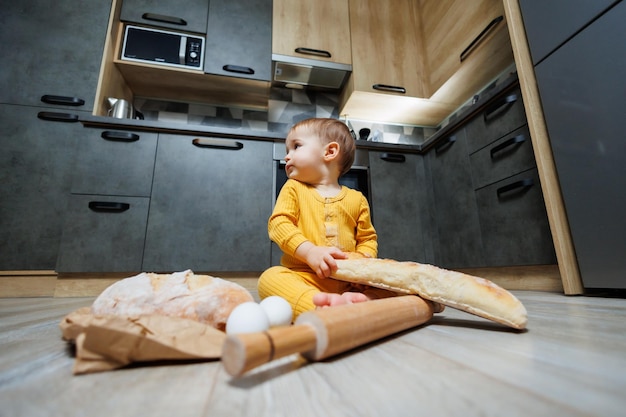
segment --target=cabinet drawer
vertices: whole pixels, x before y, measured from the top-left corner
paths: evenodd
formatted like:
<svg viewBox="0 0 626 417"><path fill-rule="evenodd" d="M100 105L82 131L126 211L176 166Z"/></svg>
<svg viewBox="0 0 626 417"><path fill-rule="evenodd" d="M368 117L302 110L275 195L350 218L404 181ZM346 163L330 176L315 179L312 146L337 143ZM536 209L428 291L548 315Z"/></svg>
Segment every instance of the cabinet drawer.
<svg viewBox="0 0 626 417"><path fill-rule="evenodd" d="M149 197L151 190L157 142L157 133L86 129L87 136L80 141L76 167L73 178L71 192L77 194L122 195L126 196Z"/></svg>
<svg viewBox="0 0 626 417"><path fill-rule="evenodd" d="M527 125L520 128L476 152L470 156L474 188L478 189L495 182L527 170L532 168L536 165L531 141Z"/></svg>
<svg viewBox="0 0 626 417"><path fill-rule="evenodd" d="M533 169L483 188L476 193L486 265L493 266L531 265L536 264L556 264L556 259L538 175L537 170Z"/></svg>
<svg viewBox="0 0 626 417"><path fill-rule="evenodd" d="M116 197L89 195L72 195L67 209L56 270L60 272L130 272L141 271L141 266L149 204L149 198Z"/></svg>
<svg viewBox="0 0 626 417"><path fill-rule="evenodd" d="M468 142L469 152L472 153L478 150L494 141L526 124L526 117L521 93L518 87L505 94L488 104L484 110L471 121L467 125L466 129Z"/></svg>

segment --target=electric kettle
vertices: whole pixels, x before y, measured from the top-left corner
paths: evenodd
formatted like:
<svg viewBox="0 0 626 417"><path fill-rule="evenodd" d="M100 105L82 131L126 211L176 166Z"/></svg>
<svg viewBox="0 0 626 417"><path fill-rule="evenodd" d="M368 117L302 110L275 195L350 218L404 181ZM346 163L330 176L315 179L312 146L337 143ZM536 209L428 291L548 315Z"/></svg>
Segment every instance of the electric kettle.
<svg viewBox="0 0 626 417"><path fill-rule="evenodd" d="M116 118L121 118L142 119L144 118L142 113L134 109L133 105L129 102L127 100L109 97L107 100L109 107L108 116Z"/></svg>

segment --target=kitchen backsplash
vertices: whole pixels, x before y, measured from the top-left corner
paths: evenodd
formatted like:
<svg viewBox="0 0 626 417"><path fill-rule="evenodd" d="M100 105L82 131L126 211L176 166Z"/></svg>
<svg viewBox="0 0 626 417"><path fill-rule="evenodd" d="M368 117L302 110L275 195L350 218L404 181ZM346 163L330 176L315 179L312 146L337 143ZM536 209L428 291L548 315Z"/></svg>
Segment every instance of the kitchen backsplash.
<svg viewBox="0 0 626 417"><path fill-rule="evenodd" d="M146 120L180 123L283 133L286 135L289 129L295 122L312 117L324 117L339 118L338 106L339 94L309 90L298 90L276 87L271 87L268 111L244 110L244 109L185 103L161 101L150 99L137 98L134 103L135 108L142 112ZM496 78L436 127L428 127L388 124L352 119L347 121L358 137L361 129L369 129L368 140L388 143L407 144L420 144L446 125L476 100L482 93L490 90L515 72L515 66L513 65Z"/></svg>

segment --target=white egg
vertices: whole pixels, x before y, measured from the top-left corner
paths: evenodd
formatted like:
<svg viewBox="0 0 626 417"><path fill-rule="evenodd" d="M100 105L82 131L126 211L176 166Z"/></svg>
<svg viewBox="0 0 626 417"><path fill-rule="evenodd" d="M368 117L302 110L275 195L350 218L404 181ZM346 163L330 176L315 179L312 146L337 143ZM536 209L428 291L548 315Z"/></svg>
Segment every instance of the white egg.
<svg viewBox="0 0 626 417"><path fill-rule="evenodd" d="M277 296L269 296L261 301L260 305L267 315L269 319L270 327L287 325L291 324L293 312L291 305L284 298Z"/></svg>
<svg viewBox="0 0 626 417"><path fill-rule="evenodd" d="M227 319L226 328L226 334L235 334L261 332L269 329L269 319L263 308L258 304L252 301L240 304L234 308Z"/></svg>

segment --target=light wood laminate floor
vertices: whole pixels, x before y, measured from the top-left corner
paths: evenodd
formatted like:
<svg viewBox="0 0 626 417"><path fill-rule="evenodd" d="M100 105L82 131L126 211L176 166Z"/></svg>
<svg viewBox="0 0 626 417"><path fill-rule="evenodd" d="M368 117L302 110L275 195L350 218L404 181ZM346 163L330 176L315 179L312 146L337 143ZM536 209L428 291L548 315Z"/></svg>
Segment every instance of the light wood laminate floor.
<svg viewBox="0 0 626 417"><path fill-rule="evenodd" d="M626 410L626 300L567 296L551 293L515 291L529 312L529 331L517 333L473 316L448 308L427 325L405 332L324 362L309 363L295 355L265 365L241 378L233 379L226 374L219 361L199 363L137 367L109 372L79 376L71 375L73 360L66 343L61 340L58 323L63 316L77 308L90 305L94 298L22 298L0 299L0 417L37 416L152 416L198 417L203 416L300 416L388 416L624 416Z"/></svg>

